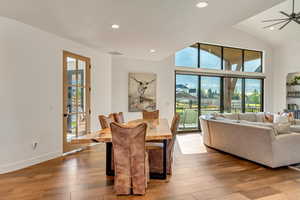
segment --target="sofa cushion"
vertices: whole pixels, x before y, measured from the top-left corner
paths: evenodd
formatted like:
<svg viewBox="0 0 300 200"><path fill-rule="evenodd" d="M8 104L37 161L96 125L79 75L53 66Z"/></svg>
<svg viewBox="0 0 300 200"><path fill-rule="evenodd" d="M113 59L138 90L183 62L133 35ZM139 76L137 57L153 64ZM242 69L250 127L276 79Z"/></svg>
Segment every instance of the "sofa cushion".
<svg viewBox="0 0 300 200"><path fill-rule="evenodd" d="M260 112L256 113L256 121L259 122L266 122L265 119L265 113L263 112Z"/></svg>
<svg viewBox="0 0 300 200"><path fill-rule="evenodd" d="M230 123L239 123L239 121L237 120L227 118L219 116L218 116L214 118L216 120L225 122Z"/></svg>
<svg viewBox="0 0 300 200"><path fill-rule="evenodd" d="M234 120L239 120L238 114L232 113L224 113L219 116L222 116L227 119Z"/></svg>
<svg viewBox="0 0 300 200"><path fill-rule="evenodd" d="M240 120L244 120L252 122L256 122L257 121L256 116L256 114L254 113L242 113L238 114Z"/></svg>
<svg viewBox="0 0 300 200"><path fill-rule="evenodd" d="M241 120L240 123L245 124L256 126L258 126L267 127L272 129L275 136L279 135L279 134L276 127L275 128L274 124L270 123L258 122L254 122L243 120Z"/></svg>
<svg viewBox="0 0 300 200"><path fill-rule="evenodd" d="M288 115L286 114L274 114L274 120L273 118L274 124L274 126L277 130L278 134L283 134L290 133L290 129L291 123L289 121Z"/></svg>
<svg viewBox="0 0 300 200"><path fill-rule="evenodd" d="M291 125L290 127L290 131L293 132L300 133L300 125Z"/></svg>

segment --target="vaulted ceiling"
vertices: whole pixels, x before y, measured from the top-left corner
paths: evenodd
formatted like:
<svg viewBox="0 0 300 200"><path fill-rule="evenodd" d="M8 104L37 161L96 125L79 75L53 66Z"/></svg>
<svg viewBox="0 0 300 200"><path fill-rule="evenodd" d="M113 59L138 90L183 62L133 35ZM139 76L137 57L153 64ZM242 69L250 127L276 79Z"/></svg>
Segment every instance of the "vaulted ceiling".
<svg viewBox="0 0 300 200"><path fill-rule="evenodd" d="M171 54L179 49L198 41L208 36L212 33L221 32L225 27L232 26L277 4L283 2L283 0L270 0L266 1L258 0L207 0L210 6L200 9L195 6L200 0L0 0L0 15L14 19L41 29L100 50L104 52L115 51L120 52L129 57L144 59L158 60ZM111 27L112 23L120 25L120 29L114 31ZM155 49L156 53L150 53L150 49Z"/></svg>
<svg viewBox="0 0 300 200"><path fill-rule="evenodd" d="M250 18L238 23L235 27L241 30L249 33L267 42L271 45L276 46L290 45L291 44L300 43L300 25L294 22L292 22L283 29L278 31L280 25L274 26L274 30L268 29L264 29L263 27L273 23L262 23L262 20L271 19L285 18L286 17L278 12L283 11L290 14L292 10L292 0L288 0L275 6ZM295 12L298 13L300 12L300 0L295 0L296 5L295 8Z"/></svg>

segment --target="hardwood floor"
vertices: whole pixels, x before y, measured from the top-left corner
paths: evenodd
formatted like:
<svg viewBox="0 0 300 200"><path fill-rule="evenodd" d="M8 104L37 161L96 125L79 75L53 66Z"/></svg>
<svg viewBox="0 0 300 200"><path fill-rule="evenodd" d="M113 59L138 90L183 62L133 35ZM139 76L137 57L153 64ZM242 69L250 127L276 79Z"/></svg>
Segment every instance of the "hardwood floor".
<svg viewBox="0 0 300 200"><path fill-rule="evenodd" d="M113 179L105 176L105 146L102 144L92 147L82 152L46 162L26 169L4 175L0 175L0 200L34 200L38 199L47 200L104 200L127 199L136 199L179 200L247 200L251 199L264 200L300 200L300 172L285 168L275 169L271 169L225 154L210 149L207 153L199 154L182 154L177 149L173 176L167 181L150 180L149 187L145 196L126 196L118 197L114 195L113 186Z"/></svg>

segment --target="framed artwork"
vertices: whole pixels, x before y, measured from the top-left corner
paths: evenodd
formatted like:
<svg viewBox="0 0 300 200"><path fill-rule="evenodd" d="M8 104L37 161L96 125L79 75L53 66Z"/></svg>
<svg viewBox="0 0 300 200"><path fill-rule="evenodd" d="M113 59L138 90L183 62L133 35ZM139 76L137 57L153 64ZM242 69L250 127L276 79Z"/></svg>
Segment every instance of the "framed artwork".
<svg viewBox="0 0 300 200"><path fill-rule="evenodd" d="M128 82L128 106L129 112L139 112L145 110L156 110L156 93L157 79L157 75L153 73L129 73Z"/></svg>

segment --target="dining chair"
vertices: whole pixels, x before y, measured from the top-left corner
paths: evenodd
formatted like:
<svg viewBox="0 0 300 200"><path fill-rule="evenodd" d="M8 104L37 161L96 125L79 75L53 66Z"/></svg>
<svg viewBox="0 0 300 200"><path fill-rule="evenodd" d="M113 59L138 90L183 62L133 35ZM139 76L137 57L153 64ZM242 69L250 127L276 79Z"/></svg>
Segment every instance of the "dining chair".
<svg viewBox="0 0 300 200"><path fill-rule="evenodd" d="M98 118L102 129L110 128L110 124L113 122L115 122L115 120L113 114L109 114L108 116L103 115L99 115ZM112 147L111 158L111 165L112 167L110 168L114 170L114 150Z"/></svg>
<svg viewBox="0 0 300 200"><path fill-rule="evenodd" d="M123 125L113 122L111 124L112 140L114 151L115 163L114 161L115 169L115 176L114 187L117 195L128 195L132 193L135 194L141 195L145 194L149 177L149 166L148 157L147 153L145 149L145 140L147 127L147 123L141 123L135 126Z"/></svg>
<svg viewBox="0 0 300 200"><path fill-rule="evenodd" d="M99 115L98 118L102 129L105 129L110 127L110 123L115 122L115 120L113 114L109 114L108 117L104 115Z"/></svg>
<svg viewBox="0 0 300 200"><path fill-rule="evenodd" d="M159 110L151 111L143 110L143 119L150 120L148 119L152 120L155 119L159 119Z"/></svg>
<svg viewBox="0 0 300 200"><path fill-rule="evenodd" d="M121 123L125 123L123 112L118 112L120 113L113 113L113 115L115 122L119 123L123 124Z"/></svg>
<svg viewBox="0 0 300 200"><path fill-rule="evenodd" d="M162 173L163 171L163 144L154 142L155 143L150 142L146 144L146 148L149 156L149 163L150 173ZM174 148L176 140L176 136L180 118L179 114L176 113L173 118L170 130L171 130L172 134L172 139L168 141L167 146L167 174L171 175L172 174L173 162L173 156Z"/></svg>

